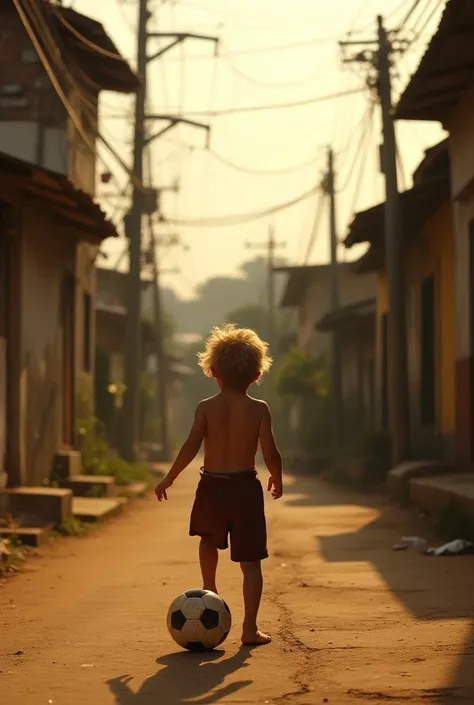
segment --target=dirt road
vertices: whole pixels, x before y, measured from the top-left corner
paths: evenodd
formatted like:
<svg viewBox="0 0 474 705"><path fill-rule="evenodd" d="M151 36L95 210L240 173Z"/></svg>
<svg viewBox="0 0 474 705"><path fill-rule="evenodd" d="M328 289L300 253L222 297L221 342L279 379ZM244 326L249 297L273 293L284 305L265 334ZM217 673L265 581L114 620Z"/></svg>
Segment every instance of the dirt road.
<svg viewBox="0 0 474 705"><path fill-rule="evenodd" d="M84 539L58 542L29 564L25 573L0 587L0 702L4 705L170 705L216 703L254 705L258 703L312 705L326 701L335 705L387 703L399 705L474 703L474 558L424 558L413 552L391 552L391 546L400 536L416 529L409 524L409 515L366 498L337 490L312 479L293 480L282 503L268 503L271 557L266 563L266 595L260 625L274 634L273 645L254 650L239 648L239 628L241 619L240 570L222 556L219 588L233 610L234 628L222 651L201 655L180 652L170 640L164 622L167 606L176 593L199 584L195 539L187 538L188 514L197 473L194 468L171 490L169 503L159 507L151 496L119 518Z"/></svg>

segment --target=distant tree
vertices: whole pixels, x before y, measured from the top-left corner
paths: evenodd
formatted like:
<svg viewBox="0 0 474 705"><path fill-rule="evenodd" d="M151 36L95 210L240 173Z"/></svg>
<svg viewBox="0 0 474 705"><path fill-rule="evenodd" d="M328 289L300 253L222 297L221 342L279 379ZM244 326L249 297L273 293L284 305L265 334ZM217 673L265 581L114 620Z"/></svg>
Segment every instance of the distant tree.
<svg viewBox="0 0 474 705"><path fill-rule="evenodd" d="M234 323L242 328L249 328L257 332L260 337L265 338L267 334L268 324L268 316L266 308L257 304L251 304L234 309L227 314L224 320L229 323Z"/></svg>

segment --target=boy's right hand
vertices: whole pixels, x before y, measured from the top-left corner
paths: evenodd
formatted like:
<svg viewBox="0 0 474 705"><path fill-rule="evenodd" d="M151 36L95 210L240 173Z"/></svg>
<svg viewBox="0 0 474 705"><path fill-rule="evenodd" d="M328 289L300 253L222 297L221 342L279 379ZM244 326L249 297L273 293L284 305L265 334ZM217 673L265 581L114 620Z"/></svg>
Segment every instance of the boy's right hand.
<svg viewBox="0 0 474 705"><path fill-rule="evenodd" d="M167 500L167 490L171 487L173 483L171 479L167 475L161 482L156 485L155 489L155 493L158 500L160 502L163 500Z"/></svg>
<svg viewBox="0 0 474 705"><path fill-rule="evenodd" d="M276 479L270 476L268 484L268 491L271 492L273 499L278 499L282 497L283 493L283 489L282 480Z"/></svg>

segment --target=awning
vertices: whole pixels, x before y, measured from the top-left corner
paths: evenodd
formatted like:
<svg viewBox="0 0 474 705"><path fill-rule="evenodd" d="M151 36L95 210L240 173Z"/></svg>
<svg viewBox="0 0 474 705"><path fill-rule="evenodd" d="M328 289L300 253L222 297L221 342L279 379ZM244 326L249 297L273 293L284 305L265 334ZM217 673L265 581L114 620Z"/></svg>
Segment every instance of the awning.
<svg viewBox="0 0 474 705"><path fill-rule="evenodd" d="M82 240L97 243L111 236L116 238L118 234L113 223L107 219L105 214L89 195L80 190L75 188L66 176L18 159L4 153L0 153L0 180L5 179L9 187L14 187L22 192L40 200L46 209L51 212L60 220L77 228L77 236Z"/></svg>
<svg viewBox="0 0 474 705"><path fill-rule="evenodd" d="M328 313L319 321L315 325L316 329L321 332L329 332L334 330L347 329L352 329L360 327L361 323L375 319L376 309L376 300L372 298L342 307Z"/></svg>
<svg viewBox="0 0 474 705"><path fill-rule="evenodd" d="M474 0L449 0L446 7L437 31L434 35L417 69L401 97L396 112L396 119L436 121L445 122L453 108L458 104L462 94L474 84Z"/></svg>

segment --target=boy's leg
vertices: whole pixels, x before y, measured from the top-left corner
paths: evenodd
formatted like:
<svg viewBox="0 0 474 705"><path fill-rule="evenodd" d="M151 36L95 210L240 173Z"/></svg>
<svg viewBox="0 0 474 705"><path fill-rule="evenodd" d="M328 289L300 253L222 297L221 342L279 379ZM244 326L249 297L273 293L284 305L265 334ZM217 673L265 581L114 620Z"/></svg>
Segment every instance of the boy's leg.
<svg viewBox="0 0 474 705"><path fill-rule="evenodd" d="M216 573L218 561L218 550L214 540L210 537L202 537L200 542L199 553L200 563L203 581L203 589L212 591L217 593L216 580Z"/></svg>
<svg viewBox="0 0 474 705"><path fill-rule="evenodd" d="M263 587L263 579L261 565L261 561L240 563L243 574L243 587L245 612L242 637L242 643L246 645L262 645L271 642L271 637L259 631L257 624L257 617L261 599Z"/></svg>

